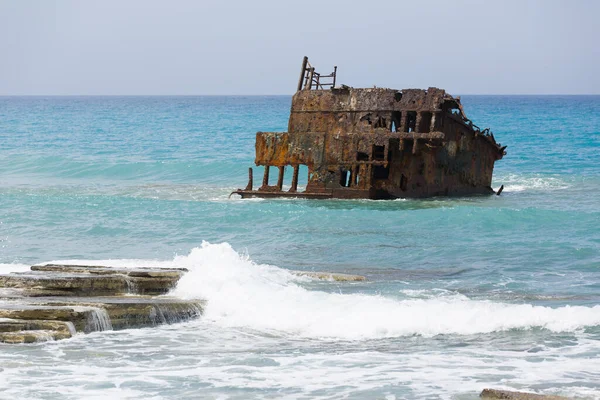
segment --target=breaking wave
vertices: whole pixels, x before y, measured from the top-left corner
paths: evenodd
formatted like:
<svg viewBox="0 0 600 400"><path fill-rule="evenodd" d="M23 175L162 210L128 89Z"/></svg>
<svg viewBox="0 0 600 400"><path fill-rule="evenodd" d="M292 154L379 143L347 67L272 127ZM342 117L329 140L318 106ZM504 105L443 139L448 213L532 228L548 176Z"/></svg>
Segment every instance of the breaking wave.
<svg viewBox="0 0 600 400"><path fill-rule="evenodd" d="M570 184L559 178L550 176L535 175L533 176L525 176L514 174L510 174L506 176L494 178L494 183L497 187L501 184L504 185L504 192L511 192L536 191L546 191L561 190L569 188Z"/></svg>
<svg viewBox="0 0 600 400"><path fill-rule="evenodd" d="M15 272L26 272L30 270L30 265L15 263L0 263L0 274L5 274Z"/></svg>
<svg viewBox="0 0 600 400"><path fill-rule="evenodd" d="M189 298L201 298L208 301L202 320L222 326L255 330L271 334L294 335L299 337L350 340L384 338L418 335L429 337L444 334L468 335L501 331L540 328L556 332L569 332L600 324L600 307L566 306L555 308L525 304L514 304L482 300L472 300L465 296L454 293L427 298L417 297L402 300L378 295L333 293L307 289L301 285L309 278L295 276L287 270L276 266L254 263L247 255L239 254L228 243L214 244L203 242L201 246L193 249L189 255L175 257L172 261L118 260L92 261L96 265L110 265L120 267L184 267L189 269L171 295ZM89 260L71 260L65 263L90 263Z"/></svg>
<svg viewBox="0 0 600 400"><path fill-rule="evenodd" d="M376 338L412 335L434 336L440 334L472 334L517 329L544 328L555 332L576 330L582 327L600 325L600 307L567 306L559 308L472 300L460 295L422 299L399 300L375 295L351 294L340 294L308 290L300 285L297 277L278 267L257 264L251 261L248 256L238 254L229 244L211 244L204 242L201 247L193 249L189 255L176 257L173 264L189 268L190 272L183 277L174 294L186 297L201 297L208 300L208 306L203 318L222 325L293 334L305 337L351 339Z"/></svg>

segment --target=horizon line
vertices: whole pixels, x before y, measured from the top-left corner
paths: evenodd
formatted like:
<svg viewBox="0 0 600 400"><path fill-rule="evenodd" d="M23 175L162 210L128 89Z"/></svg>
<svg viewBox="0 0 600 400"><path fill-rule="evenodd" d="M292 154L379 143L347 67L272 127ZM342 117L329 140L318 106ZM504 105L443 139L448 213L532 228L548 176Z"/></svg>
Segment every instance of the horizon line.
<svg viewBox="0 0 600 400"><path fill-rule="evenodd" d="M278 96L293 96L295 93L289 94L0 94L0 97L203 97L250 97L269 96L273 97ZM600 96L600 93L461 93L453 96Z"/></svg>

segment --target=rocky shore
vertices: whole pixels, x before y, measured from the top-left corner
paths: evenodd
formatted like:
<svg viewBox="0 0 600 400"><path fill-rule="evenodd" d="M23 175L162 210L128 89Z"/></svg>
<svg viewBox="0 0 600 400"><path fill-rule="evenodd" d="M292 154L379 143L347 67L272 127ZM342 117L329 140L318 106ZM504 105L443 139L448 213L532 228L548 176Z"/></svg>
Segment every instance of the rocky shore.
<svg viewBox="0 0 600 400"><path fill-rule="evenodd" d="M69 338L77 332L87 333L96 331L138 328L185 321L200 316L204 307L204 300L185 300L162 296L172 290L187 269L163 269L149 268L123 269L99 266L45 264L32 266L29 272L0 274L0 342L11 343L28 343Z"/></svg>
<svg viewBox="0 0 600 400"><path fill-rule="evenodd" d="M186 321L201 316L205 305L204 300L186 300L165 296L171 289L175 288L180 278L188 271L184 268L118 268L102 266L45 264L30 267L30 271L6 274L0 274L0 342L13 344L40 342L70 338L78 332L87 333L98 331L149 327ZM480 394L481 399L530 400L569 400L565 397L492 389L484 389ZM365 281L365 276L323 272L289 271L293 274L321 280L354 282Z"/></svg>
<svg viewBox="0 0 600 400"><path fill-rule="evenodd" d="M555 400L569 400L570 398L560 396L548 395L543 395L531 393L502 390L490 389L485 389L480 393L480 398L490 400Z"/></svg>
<svg viewBox="0 0 600 400"><path fill-rule="evenodd" d="M204 300L182 300L165 295L176 286L180 278L188 271L184 268L118 268L103 266L46 264L30 266L30 271L0 275L0 343L28 343L69 338L78 332L88 333L98 331L148 327L185 321L202 315L205 304ZM295 275L324 280L341 281L363 281L363 276L322 272L290 271Z"/></svg>

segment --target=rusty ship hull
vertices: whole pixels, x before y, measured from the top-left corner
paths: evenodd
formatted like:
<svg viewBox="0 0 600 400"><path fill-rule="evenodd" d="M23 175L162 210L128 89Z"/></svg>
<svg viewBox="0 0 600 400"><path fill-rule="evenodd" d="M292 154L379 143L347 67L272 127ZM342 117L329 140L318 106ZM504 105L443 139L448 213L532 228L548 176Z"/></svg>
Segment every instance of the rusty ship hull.
<svg viewBox="0 0 600 400"><path fill-rule="evenodd" d="M233 192L243 197L278 197L372 199L418 198L438 196L457 196L495 193L491 186L494 163L505 155L505 148L498 144L489 129L481 130L466 117L459 98L451 96L441 89L404 89L335 87L335 69L331 88L325 88L313 68L304 64L297 91L293 97L287 132L257 132L255 165L265 167L261 187L253 188L253 174L250 168L248 186ZM303 164L308 170L306 190L298 190L299 171ZM284 189L283 185L286 171L292 171L291 187Z"/></svg>

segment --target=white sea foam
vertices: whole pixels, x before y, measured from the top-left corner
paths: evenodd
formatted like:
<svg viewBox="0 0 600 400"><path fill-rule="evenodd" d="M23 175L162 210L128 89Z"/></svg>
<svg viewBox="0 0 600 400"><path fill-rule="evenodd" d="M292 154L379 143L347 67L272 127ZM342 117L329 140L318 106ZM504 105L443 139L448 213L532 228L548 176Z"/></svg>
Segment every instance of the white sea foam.
<svg viewBox="0 0 600 400"><path fill-rule="evenodd" d="M174 294L186 297L200 297L209 300L204 318L224 326L244 327L266 331L274 331L306 337L315 337L351 339L391 337L410 335L471 334L538 327L557 332L573 331L586 326L600 325L600 306L586 307L581 306L553 308L523 304L518 305L487 301L475 301L462 296L439 297L426 299L399 300L374 295L329 293L308 290L298 285L293 275L277 267L253 263L247 256L241 256L227 244L211 244L204 242L200 248L196 248L187 256L176 257L173 264L189 268L190 272L183 277Z"/></svg>
<svg viewBox="0 0 600 400"><path fill-rule="evenodd" d="M514 174L510 174L503 177L496 177L495 182L498 186L501 184L505 186L504 191L507 192L540 191L549 191L566 189L570 187L568 183L561 179L556 177L538 175L530 176L525 176Z"/></svg>
<svg viewBox="0 0 600 400"><path fill-rule="evenodd" d="M14 264L8 263L0 263L0 274L5 274L15 272L26 272L30 270L30 265L25 264L13 263Z"/></svg>
<svg viewBox="0 0 600 400"><path fill-rule="evenodd" d="M568 306L556 308L470 299L458 294L425 297L419 296L403 300L368 294L341 294L307 289L301 286L303 280L276 266L253 263L248 256L239 254L228 243L214 244L203 242L201 246L192 250L188 256L177 256L171 261L143 260L59 260L54 262L78 264L108 265L118 267L184 267L189 269L172 294L181 297L206 299L208 303L202 319L226 327L237 327L309 338L346 339L350 340L418 335L431 336L442 334L474 334L517 329L543 328L556 332L575 331L584 327L600 325L600 307Z"/></svg>
<svg viewBox="0 0 600 400"><path fill-rule="evenodd" d="M588 387L583 383L597 381L600 362L597 353L597 341L582 332L568 338L568 345L556 347L543 341L500 342L490 346L484 342L468 340L468 347L437 347L445 341L432 340L426 352L418 345L426 339L407 337L401 340L349 342L342 339L366 339L410 335L467 334L536 327L557 331L572 331L584 326L600 324L600 307L572 307L552 308L471 300L460 294L443 290L403 291L411 299L403 300L372 295L327 293L301 287L307 278L298 278L281 268L253 263L248 256L239 254L228 245L204 243L186 256L179 256L170 261L128 260L70 260L74 263L119 266L187 267L191 271L184 276L174 295L206 298L209 304L202 318L179 326L163 326L150 330L129 330L58 342L47 349L56 358L49 358L45 352L35 359L20 359L8 353L0 357L0 363L6 370L0 377L9 394L19 398L25 389L31 398L52 391L67 397L96 397L134 398L151 396L159 387L168 389L176 398L193 398L199 392L182 389L181 380L195 382L207 397L227 397L231 387L248 389L247 398L260 391L268 393L276 388L295 397L321 398L350 396L360 393L366 398L395 395L399 398L454 398L458 394L474 397L484 387L536 389L546 393L566 394L559 389L567 386L570 395L599 396L597 385ZM72 362L69 355L83 352L103 355L80 359L84 363ZM34 368L45 373L30 379L29 371ZM289 351L290 347L298 346L298 351ZM322 342L313 338L334 339Z"/></svg>

